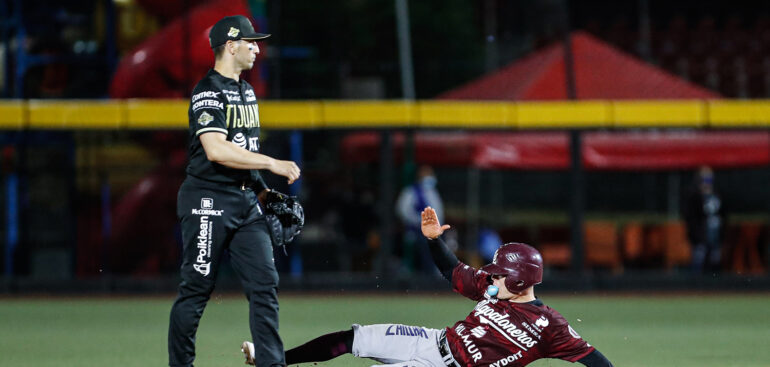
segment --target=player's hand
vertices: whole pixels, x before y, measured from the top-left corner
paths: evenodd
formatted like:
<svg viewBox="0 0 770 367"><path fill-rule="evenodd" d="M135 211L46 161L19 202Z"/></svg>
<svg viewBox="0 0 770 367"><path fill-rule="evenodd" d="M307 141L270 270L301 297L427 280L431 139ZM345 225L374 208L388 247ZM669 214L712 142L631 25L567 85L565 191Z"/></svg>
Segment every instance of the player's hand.
<svg viewBox="0 0 770 367"><path fill-rule="evenodd" d="M294 183L300 176L300 170L296 163L292 161L282 160L274 160L273 166L270 171L278 175L286 177L288 180L288 184Z"/></svg>
<svg viewBox="0 0 770 367"><path fill-rule="evenodd" d="M430 207L426 207L421 214L421 226L422 232L425 237L429 239L434 239L439 237L445 231L452 227L449 225L443 225L443 226L439 223L437 215L434 209Z"/></svg>

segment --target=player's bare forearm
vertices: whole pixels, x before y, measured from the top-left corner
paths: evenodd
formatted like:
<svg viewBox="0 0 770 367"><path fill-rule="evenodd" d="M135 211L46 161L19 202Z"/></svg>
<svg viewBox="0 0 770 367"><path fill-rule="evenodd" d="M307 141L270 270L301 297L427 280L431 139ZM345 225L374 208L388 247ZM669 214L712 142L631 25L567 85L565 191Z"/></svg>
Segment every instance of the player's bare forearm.
<svg viewBox="0 0 770 367"><path fill-rule="evenodd" d="M274 173L285 177L289 179L289 183L293 183L300 175L300 171L298 167L294 162L275 159L263 154L251 152L225 140L225 135L213 132L200 135L200 139L207 157L211 161L231 168L240 169L255 169L259 170L266 169Z"/></svg>

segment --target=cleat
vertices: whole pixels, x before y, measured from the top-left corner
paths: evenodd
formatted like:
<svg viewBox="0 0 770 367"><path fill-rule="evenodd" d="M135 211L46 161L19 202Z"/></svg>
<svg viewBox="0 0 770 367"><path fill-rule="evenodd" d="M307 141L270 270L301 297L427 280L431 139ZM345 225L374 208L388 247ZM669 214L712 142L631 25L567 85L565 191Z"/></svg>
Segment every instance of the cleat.
<svg viewBox="0 0 770 367"><path fill-rule="evenodd" d="M244 354L245 360L245 364L250 365L255 365L254 348L254 344L250 342L246 341L245 340L242 344L241 350Z"/></svg>

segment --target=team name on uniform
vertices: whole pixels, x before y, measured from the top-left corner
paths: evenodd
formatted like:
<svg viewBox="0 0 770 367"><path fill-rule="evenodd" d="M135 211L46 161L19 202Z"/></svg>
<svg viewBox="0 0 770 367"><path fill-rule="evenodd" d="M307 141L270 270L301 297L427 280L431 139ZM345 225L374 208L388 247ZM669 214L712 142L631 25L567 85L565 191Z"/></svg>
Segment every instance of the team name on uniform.
<svg viewBox="0 0 770 367"><path fill-rule="evenodd" d="M539 343L525 331L518 327L513 321L509 319L510 315L506 313L500 313L494 310L486 301L482 301L476 306L474 316L479 318L480 323L489 325L500 333L504 337L524 351L525 351Z"/></svg>
<svg viewBox="0 0 770 367"><path fill-rule="evenodd" d="M249 105L238 105L228 104L226 110L226 119L228 128L250 128L259 127L259 116L257 104Z"/></svg>

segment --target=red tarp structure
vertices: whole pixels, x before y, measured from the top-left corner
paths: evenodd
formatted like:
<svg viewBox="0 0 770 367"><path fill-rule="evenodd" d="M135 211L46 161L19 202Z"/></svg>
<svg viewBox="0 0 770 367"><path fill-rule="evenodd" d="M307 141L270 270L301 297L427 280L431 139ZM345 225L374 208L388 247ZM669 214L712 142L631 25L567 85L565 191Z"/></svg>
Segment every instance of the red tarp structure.
<svg viewBox="0 0 770 367"><path fill-rule="evenodd" d="M588 170L655 170L695 168L705 164L715 168L759 166L770 164L770 133L738 131L734 132L666 131L662 132L584 132L582 142L583 167ZM561 170L569 167L569 136L567 132L475 133L425 133L417 132L414 136L416 162L424 164L459 167L474 166L487 169ZM377 132L351 133L342 140L340 156L347 163L369 163L378 161L380 150L380 136ZM393 137L394 157L401 160L405 135L397 132Z"/></svg>
<svg viewBox="0 0 770 367"><path fill-rule="evenodd" d="M706 164L715 167L740 167L770 164L770 142L767 132L663 131L646 131L628 132L583 132L582 156L584 168L591 170L649 170L694 168ZM418 162L441 166L473 166L490 169L528 169L551 170L567 169L569 164L569 138L567 132L517 132L415 133L415 157ZM581 31L572 33L572 43L577 99L708 99L721 98L718 94L688 82L624 53ZM485 100L567 100L563 44L559 42L467 84L439 95L439 99ZM377 161L379 153L379 135L369 132L349 134L342 142L341 158L349 163ZM404 135L396 135L394 141L396 158L400 158Z"/></svg>
<svg viewBox="0 0 770 367"><path fill-rule="evenodd" d="M720 98L719 94L691 83L612 47L582 31L576 31L571 36L574 63L575 85L577 99L707 99ZM559 42L457 88L439 95L437 99L490 100L567 100L563 43Z"/></svg>

